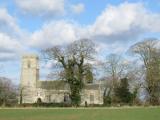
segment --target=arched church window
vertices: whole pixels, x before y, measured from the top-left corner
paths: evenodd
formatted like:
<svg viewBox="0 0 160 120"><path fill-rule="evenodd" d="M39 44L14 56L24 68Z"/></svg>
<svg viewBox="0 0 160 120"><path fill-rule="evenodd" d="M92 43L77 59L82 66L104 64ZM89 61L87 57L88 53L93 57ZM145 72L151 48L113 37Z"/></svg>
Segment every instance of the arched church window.
<svg viewBox="0 0 160 120"><path fill-rule="evenodd" d="M48 95L47 98L48 102L51 102L51 95Z"/></svg>
<svg viewBox="0 0 160 120"><path fill-rule="evenodd" d="M42 102L41 98L37 98L37 102L38 104L42 103Z"/></svg>
<svg viewBox="0 0 160 120"><path fill-rule="evenodd" d="M68 100L68 96L66 95L64 95L64 102L67 102Z"/></svg>
<svg viewBox="0 0 160 120"><path fill-rule="evenodd" d="M31 85L29 80L28 82L28 86L30 86Z"/></svg>
<svg viewBox="0 0 160 120"><path fill-rule="evenodd" d="M92 94L90 94L90 102L93 103L94 101L94 95Z"/></svg>
<svg viewBox="0 0 160 120"><path fill-rule="evenodd" d="M29 69L31 66L31 64L29 60L27 65Z"/></svg>
<svg viewBox="0 0 160 120"><path fill-rule="evenodd" d="M70 99L68 94L64 94L64 102L66 103L70 102Z"/></svg>

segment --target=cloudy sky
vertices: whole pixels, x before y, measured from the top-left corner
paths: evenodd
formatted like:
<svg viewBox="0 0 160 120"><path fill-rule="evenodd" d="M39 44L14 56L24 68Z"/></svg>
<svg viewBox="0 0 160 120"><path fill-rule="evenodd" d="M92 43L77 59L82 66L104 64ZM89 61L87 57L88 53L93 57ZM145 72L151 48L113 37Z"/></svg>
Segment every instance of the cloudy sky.
<svg viewBox="0 0 160 120"><path fill-rule="evenodd" d="M76 40L83 38L88 38L94 40L96 43L97 50L102 57L110 53L116 53L121 54L126 52L131 45L137 42L149 37L153 38L160 38L160 0L0 0L0 65L1 67L0 72L0 76L5 76L11 78L15 83L19 83L20 75L20 59L23 54L30 53L34 53L38 54L40 50L57 45L64 45ZM47 68L51 65L46 65Z"/></svg>

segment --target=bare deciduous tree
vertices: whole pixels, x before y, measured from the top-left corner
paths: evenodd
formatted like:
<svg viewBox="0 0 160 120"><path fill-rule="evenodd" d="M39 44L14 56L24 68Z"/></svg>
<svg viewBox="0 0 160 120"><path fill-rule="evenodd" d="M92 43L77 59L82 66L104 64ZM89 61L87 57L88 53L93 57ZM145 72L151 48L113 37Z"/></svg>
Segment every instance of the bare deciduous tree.
<svg viewBox="0 0 160 120"><path fill-rule="evenodd" d="M149 100L151 104L158 104L159 102L159 91L160 85L159 87L160 81L160 62L159 51L157 47L158 40L153 39L150 39L137 43L131 47L132 52L138 55L143 62L144 63L145 71L145 84L143 84L143 86L149 95Z"/></svg>
<svg viewBox="0 0 160 120"><path fill-rule="evenodd" d="M45 50L45 54L47 59L50 60L56 60L59 64L61 67L61 71L62 69L61 75L62 75L64 80L69 84L70 90L70 95L72 102L73 105L79 105L80 101L80 93L84 85L84 80L85 74L88 69L88 64L90 64L85 62L88 60L92 60L93 58L94 52L95 54L94 43L90 40L86 39L82 39L74 42L66 46L55 46L51 48Z"/></svg>
<svg viewBox="0 0 160 120"><path fill-rule="evenodd" d="M114 86L117 82L118 80L124 77L125 77L127 68L128 68L128 64L126 60L125 60L120 56L116 54L111 54L107 56L106 61L104 67L105 65L105 71L107 75L111 80L113 84L112 86Z"/></svg>
<svg viewBox="0 0 160 120"><path fill-rule="evenodd" d="M118 86L121 79L127 77L127 74L128 64L127 60L123 59L120 55L114 54L109 54L106 58L106 60L103 65L105 70L106 75L105 76L107 77L106 82L104 93L104 101L107 100L111 100L115 98L114 95L115 91L114 91Z"/></svg>
<svg viewBox="0 0 160 120"><path fill-rule="evenodd" d="M13 105L17 103L17 91L16 86L12 83L10 79L4 77L0 77L0 105L4 106L9 105Z"/></svg>

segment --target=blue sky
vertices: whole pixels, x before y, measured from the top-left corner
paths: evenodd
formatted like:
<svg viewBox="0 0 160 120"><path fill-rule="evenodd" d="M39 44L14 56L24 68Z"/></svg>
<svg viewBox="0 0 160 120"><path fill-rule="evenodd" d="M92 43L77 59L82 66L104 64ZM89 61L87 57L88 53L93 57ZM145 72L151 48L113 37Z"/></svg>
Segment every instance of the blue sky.
<svg viewBox="0 0 160 120"><path fill-rule="evenodd" d="M96 49L101 57L98 57L103 59L107 54L111 53L124 54L129 48L133 44L146 38L150 37L160 39L160 0L0 0L0 64L1 68L0 75L8 77L12 79L16 84L19 83L20 75L20 59L23 54L30 53L35 53L39 55L39 51L48 47L51 47L55 45L64 45L72 42L78 39L84 38L88 38L93 40L97 43ZM46 70L41 71L42 74L47 73L51 63L44 64L44 63L40 65Z"/></svg>

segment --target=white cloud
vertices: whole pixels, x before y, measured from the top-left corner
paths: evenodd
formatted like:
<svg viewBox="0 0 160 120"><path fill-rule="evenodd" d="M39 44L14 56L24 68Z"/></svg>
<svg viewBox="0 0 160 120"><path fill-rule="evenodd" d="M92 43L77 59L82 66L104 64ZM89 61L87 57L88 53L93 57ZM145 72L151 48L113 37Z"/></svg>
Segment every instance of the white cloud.
<svg viewBox="0 0 160 120"><path fill-rule="evenodd" d="M22 29L21 30L17 24L16 19L8 13L8 11L4 8L0 8L0 52L1 56L0 57L0 61L12 60L18 57L19 57L19 56L24 50L24 45L20 43L25 41L23 41L25 39L21 38L26 36L24 36L24 31ZM22 41L21 39L22 39L23 39Z"/></svg>
<svg viewBox="0 0 160 120"><path fill-rule="evenodd" d="M66 21L54 21L44 25L41 29L41 30L36 31L32 34L30 43L29 44L34 47L38 47L43 48L50 47L54 45L60 45L64 44L69 43L77 39L78 36L75 34L77 34L76 29L75 25Z"/></svg>
<svg viewBox="0 0 160 120"><path fill-rule="evenodd" d="M24 13L33 15L44 16L56 15L63 14L64 12L64 4L65 0L15 0L17 5Z"/></svg>
<svg viewBox="0 0 160 120"><path fill-rule="evenodd" d="M10 35L14 35L15 37L15 34L20 33L20 30L16 23L16 19L10 15L6 9L5 8L1 8L0 11L0 32L2 32L6 33Z"/></svg>
<svg viewBox="0 0 160 120"><path fill-rule="evenodd" d="M0 47L0 51L1 57L0 55L0 60L12 60L18 57L19 57L19 55L23 52L23 48L24 49L22 44L15 39L10 37L6 34L0 33L0 44L1 42Z"/></svg>
<svg viewBox="0 0 160 120"><path fill-rule="evenodd" d="M129 41L136 40L139 35L141 35L146 32L159 32L160 30L159 26L160 22L160 14L156 13L153 13L145 8L145 6L141 3L130 3L126 2L116 6L108 6L97 18L94 23L87 26L83 27L74 23L75 22L61 21L54 21L46 24L39 30L34 32L31 38L31 40L30 44L34 47L38 47L42 48L55 45L60 45L71 42L78 39L83 38L87 38L95 40L98 42L102 42L104 44L110 44L110 46L114 46L112 48L113 50L115 46L116 51L122 51L123 48L125 49L125 47L123 47L117 48L120 42L121 43L127 42Z"/></svg>
<svg viewBox="0 0 160 120"><path fill-rule="evenodd" d="M85 5L81 3L74 5L71 6L71 8L73 12L73 13L78 14L82 13L85 9Z"/></svg>
<svg viewBox="0 0 160 120"><path fill-rule="evenodd" d="M160 26L160 20L159 22L160 16L160 14L153 13L147 10L142 3L130 3L127 2L123 3L118 6L109 6L104 10L100 16L98 16L94 24L91 26L90 30L93 34L94 32L94 36L106 36L110 38L113 38L111 37L118 39L118 36L123 38L126 36L127 40L130 36L131 39L133 36L137 36L142 32L151 31L155 32L159 32L160 30L160 28L157 26ZM120 41L122 39L120 38L119 38Z"/></svg>
<svg viewBox="0 0 160 120"><path fill-rule="evenodd" d="M106 35L117 34L117 33L130 30L130 28L136 20L137 13L141 7L141 4L131 4L125 3L118 6L110 6L105 9L101 15L97 18L95 23L94 24L92 30L93 28L94 33L96 33L96 35Z"/></svg>

